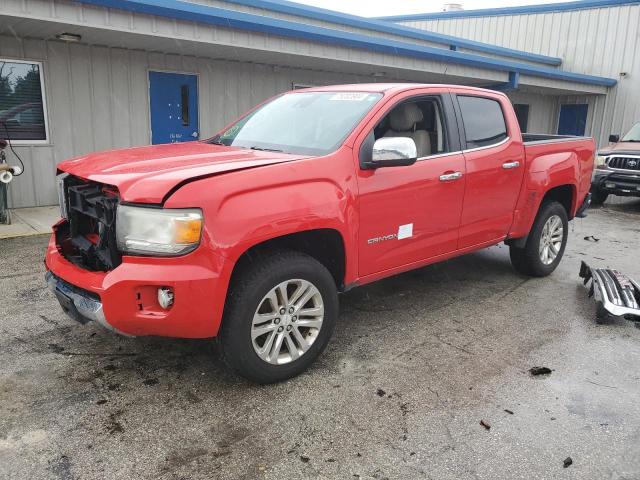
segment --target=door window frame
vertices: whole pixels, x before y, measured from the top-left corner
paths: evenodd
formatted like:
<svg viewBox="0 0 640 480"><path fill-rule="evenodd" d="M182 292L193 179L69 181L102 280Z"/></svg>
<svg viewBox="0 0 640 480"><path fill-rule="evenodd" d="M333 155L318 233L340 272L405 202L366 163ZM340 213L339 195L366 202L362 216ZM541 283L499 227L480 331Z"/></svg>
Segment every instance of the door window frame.
<svg viewBox="0 0 640 480"><path fill-rule="evenodd" d="M0 60L5 62L38 65L39 70L41 95L45 134L45 139L37 140L21 139L11 139L11 143L16 146L41 145L52 145L49 127L49 122L47 104L45 83L44 62L42 61L23 59L18 59L2 56ZM6 134L4 128L0 128L0 138L5 138Z"/></svg>
<svg viewBox="0 0 640 480"><path fill-rule="evenodd" d="M202 140L200 133L201 133L201 121L200 88L200 73L196 72L180 71L160 69L151 68L147 68L147 102L149 133L149 145L153 145L152 119L151 112L151 79L150 72L165 73L183 75L191 75L196 77L197 98L198 122L198 141Z"/></svg>
<svg viewBox="0 0 640 480"><path fill-rule="evenodd" d="M464 153L493 148L500 146L510 141L512 138L511 126L507 119L503 103L501 99L486 95L463 92L465 93L456 93L452 94L454 98L454 106L458 121L457 123L460 134L460 140L462 148L462 152ZM465 128L464 126L462 112L458 100L458 96L477 97L498 103L503 116L507 136L502 140L493 144L478 147L468 148Z"/></svg>
<svg viewBox="0 0 640 480"><path fill-rule="evenodd" d="M360 168L362 168L363 162L363 157L366 153L363 148L373 147L374 137L372 143L371 139L374 130L384 118L390 114L397 107L405 103L414 103L423 100L436 100L442 116L441 120L442 128L445 133L445 140L448 148L448 152L437 153L416 159L416 163L432 159L458 154L462 153L462 147L454 107L454 103L449 92L445 91L436 91L434 92L426 92L400 98L385 105L375 114L362 131L367 132L363 138L358 148L358 156Z"/></svg>

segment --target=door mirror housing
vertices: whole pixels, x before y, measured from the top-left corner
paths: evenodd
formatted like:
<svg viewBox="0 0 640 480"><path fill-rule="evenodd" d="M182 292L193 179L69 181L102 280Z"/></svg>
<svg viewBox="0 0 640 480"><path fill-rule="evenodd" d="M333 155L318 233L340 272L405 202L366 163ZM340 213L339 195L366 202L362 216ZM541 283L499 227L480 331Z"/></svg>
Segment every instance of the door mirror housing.
<svg viewBox="0 0 640 480"><path fill-rule="evenodd" d="M363 164L363 168L370 169L399 166L408 166L414 164L417 159L417 148L413 139L406 137L385 137L377 140L373 143L371 158L367 162Z"/></svg>
<svg viewBox="0 0 640 480"><path fill-rule="evenodd" d="M612 143L618 143L621 136L612 134L612 135L609 136L609 142Z"/></svg>

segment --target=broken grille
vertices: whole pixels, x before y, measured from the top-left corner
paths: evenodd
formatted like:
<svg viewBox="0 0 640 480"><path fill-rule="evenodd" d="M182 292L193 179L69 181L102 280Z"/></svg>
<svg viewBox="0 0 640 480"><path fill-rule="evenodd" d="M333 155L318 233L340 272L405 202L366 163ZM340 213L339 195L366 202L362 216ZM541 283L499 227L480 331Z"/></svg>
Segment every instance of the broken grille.
<svg viewBox="0 0 640 480"><path fill-rule="evenodd" d="M97 271L106 271L111 270L121 263L121 256L116 246L115 225L117 207L119 202L117 191L112 187L93 182L89 182L69 175L62 175L59 184L60 192L61 212L66 221L56 228L56 238L57 244L63 256L73 263L85 269Z"/></svg>

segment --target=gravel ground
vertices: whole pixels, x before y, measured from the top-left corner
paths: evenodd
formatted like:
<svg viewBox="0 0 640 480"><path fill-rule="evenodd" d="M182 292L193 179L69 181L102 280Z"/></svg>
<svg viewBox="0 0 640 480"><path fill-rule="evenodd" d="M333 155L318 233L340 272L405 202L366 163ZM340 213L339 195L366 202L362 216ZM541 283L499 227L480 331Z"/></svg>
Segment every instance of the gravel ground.
<svg viewBox="0 0 640 480"><path fill-rule="evenodd" d="M42 257L47 238L41 237L0 241L0 478L25 479L93 479L116 478L191 479L389 478L476 479L639 479L640 470L640 330L624 320L596 326L595 307L576 277L580 261L616 267L640 280L640 200L615 200L605 208L592 210L588 218L572 222L569 245L559 269L547 279L527 279L513 272L503 245L356 289L341 297L341 318L331 345L310 371L284 384L257 387L229 374L222 366L210 341L118 337L93 325L82 326L67 319L44 285ZM552 368L551 375L532 377L527 370L537 365ZM568 456L574 462L566 469L562 464Z"/></svg>

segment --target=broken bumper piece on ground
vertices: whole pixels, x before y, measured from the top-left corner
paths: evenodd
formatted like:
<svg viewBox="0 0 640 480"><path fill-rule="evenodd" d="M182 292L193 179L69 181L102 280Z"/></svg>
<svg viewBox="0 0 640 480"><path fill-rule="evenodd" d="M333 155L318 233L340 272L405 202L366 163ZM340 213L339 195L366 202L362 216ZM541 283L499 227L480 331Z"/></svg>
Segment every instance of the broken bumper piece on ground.
<svg viewBox="0 0 640 480"><path fill-rule="evenodd" d="M592 268L582 261L579 274L586 286L590 280L589 297L593 296L597 305L597 320L602 321L610 317L621 317L636 322L640 322L640 285L632 279L617 271L609 269Z"/></svg>

